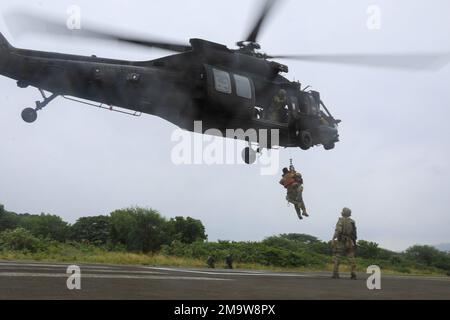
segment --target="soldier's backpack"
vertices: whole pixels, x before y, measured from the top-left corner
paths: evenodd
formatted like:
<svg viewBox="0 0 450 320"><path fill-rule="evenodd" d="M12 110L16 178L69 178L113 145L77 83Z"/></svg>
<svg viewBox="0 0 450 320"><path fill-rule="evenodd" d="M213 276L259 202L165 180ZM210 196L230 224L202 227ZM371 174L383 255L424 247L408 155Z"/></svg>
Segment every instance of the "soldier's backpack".
<svg viewBox="0 0 450 320"><path fill-rule="evenodd" d="M340 218L341 220L341 224L340 222L341 228L340 232L341 236L343 236L352 239L356 238L355 237L355 228L353 220L349 218L343 217L344 218Z"/></svg>
<svg viewBox="0 0 450 320"><path fill-rule="evenodd" d="M295 178L296 182L301 185L303 185L304 182L303 179L302 175L300 173L296 173Z"/></svg>

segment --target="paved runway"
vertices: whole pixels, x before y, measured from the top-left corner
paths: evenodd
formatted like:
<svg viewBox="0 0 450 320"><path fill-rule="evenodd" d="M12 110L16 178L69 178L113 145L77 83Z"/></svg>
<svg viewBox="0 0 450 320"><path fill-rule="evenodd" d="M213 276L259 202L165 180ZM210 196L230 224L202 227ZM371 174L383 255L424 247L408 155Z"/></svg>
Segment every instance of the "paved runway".
<svg viewBox="0 0 450 320"><path fill-rule="evenodd" d="M68 264L41 263L28 263L0 261L0 299L120 299L195 300L199 299L230 300L259 300L263 299L280 300L321 299L441 299L450 300L450 278L433 278L382 276L382 289L373 291L367 289L366 282L368 275L361 274L358 281L350 281L347 274L341 280L332 280L328 273L281 273L235 270L183 269L136 266L100 265L79 265L81 272L81 290L71 290L67 289L67 280L70 275L66 273Z"/></svg>

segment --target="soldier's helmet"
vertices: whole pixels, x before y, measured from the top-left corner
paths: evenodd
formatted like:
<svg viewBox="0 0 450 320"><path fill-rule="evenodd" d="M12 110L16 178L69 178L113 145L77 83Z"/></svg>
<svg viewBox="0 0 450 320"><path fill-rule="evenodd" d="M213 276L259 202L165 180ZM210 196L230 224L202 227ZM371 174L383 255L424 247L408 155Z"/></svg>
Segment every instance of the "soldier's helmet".
<svg viewBox="0 0 450 320"><path fill-rule="evenodd" d="M352 211L348 208L344 208L342 211L342 216L345 217L350 217L352 213Z"/></svg>
<svg viewBox="0 0 450 320"><path fill-rule="evenodd" d="M287 96L287 91L283 89L280 89L278 93L279 97L284 98L288 97Z"/></svg>

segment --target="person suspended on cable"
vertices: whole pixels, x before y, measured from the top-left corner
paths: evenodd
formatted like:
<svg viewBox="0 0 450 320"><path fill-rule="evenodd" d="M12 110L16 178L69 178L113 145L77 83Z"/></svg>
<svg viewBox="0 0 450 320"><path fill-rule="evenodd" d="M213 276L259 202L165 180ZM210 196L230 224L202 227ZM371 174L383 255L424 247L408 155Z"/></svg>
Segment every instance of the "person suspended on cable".
<svg viewBox="0 0 450 320"><path fill-rule="evenodd" d="M293 204L300 220L302 220L304 216L309 218L303 198L303 179L301 173L297 172L294 167L291 159L291 163L289 169L284 167L282 178L279 183L287 190L287 196L286 198L288 202Z"/></svg>

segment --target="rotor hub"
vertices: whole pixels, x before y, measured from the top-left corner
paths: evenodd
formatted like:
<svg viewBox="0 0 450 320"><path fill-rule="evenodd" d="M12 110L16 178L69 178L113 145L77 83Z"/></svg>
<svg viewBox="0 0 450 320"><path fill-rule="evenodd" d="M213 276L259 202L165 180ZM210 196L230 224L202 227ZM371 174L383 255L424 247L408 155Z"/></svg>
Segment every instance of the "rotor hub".
<svg viewBox="0 0 450 320"><path fill-rule="evenodd" d="M261 47L257 42L245 41L240 41L239 43L238 41L236 45L240 48L243 49L252 50L250 51L260 50L261 48Z"/></svg>

